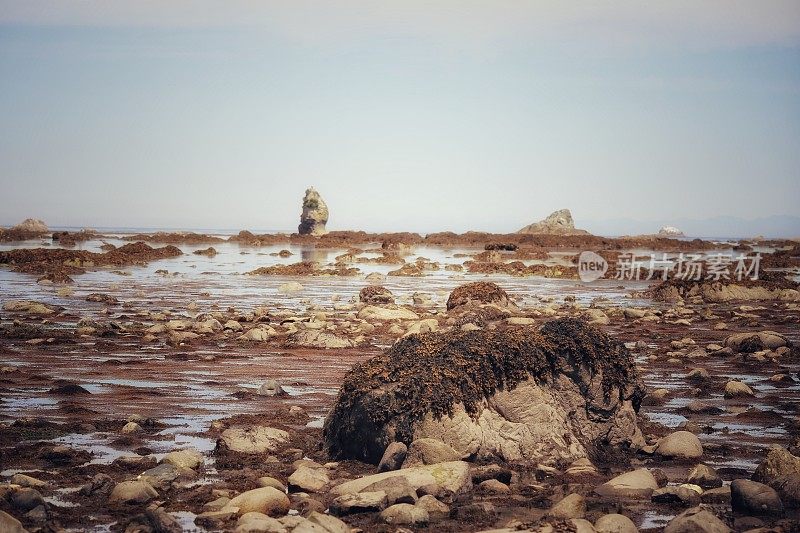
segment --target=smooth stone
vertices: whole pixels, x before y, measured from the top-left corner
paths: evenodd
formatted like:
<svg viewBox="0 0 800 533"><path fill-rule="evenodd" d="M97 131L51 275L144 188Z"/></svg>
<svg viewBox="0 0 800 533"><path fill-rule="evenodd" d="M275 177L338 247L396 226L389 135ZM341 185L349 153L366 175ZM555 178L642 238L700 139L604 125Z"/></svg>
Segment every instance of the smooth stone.
<svg viewBox="0 0 800 533"><path fill-rule="evenodd" d="M330 481L326 471L322 468L314 468L306 466L301 466L290 475L288 479L288 486L290 491L297 492L309 492L313 493L322 492Z"/></svg>
<svg viewBox="0 0 800 533"><path fill-rule="evenodd" d="M697 464L691 471L688 476L687 481L703 488L715 488L723 486L723 481L714 469L704 464Z"/></svg>
<svg viewBox="0 0 800 533"><path fill-rule="evenodd" d="M655 453L664 457L679 459L697 459L701 457L703 453L703 448L697 436L690 432L686 431L676 431L661 439L656 446Z"/></svg>
<svg viewBox="0 0 800 533"><path fill-rule="evenodd" d="M732 531L728 526L708 510L701 507L694 507L683 512L671 520L663 530L664 533L728 533Z"/></svg>
<svg viewBox="0 0 800 533"><path fill-rule="evenodd" d="M583 518L586 512L586 503L584 497L579 494L572 494L568 495L552 506L548 513L549 516L562 519Z"/></svg>
<svg viewBox="0 0 800 533"><path fill-rule="evenodd" d="M366 476L340 484L332 489L331 493L336 496L348 493L357 493L373 483L397 476L403 476L415 490L427 485L436 485L457 494L471 489L472 485L469 464L462 461L450 462L408 468Z"/></svg>
<svg viewBox="0 0 800 533"><path fill-rule="evenodd" d="M14 517L4 511L0 511L0 532L5 533L27 533L27 530L22 526L21 522Z"/></svg>
<svg viewBox="0 0 800 533"><path fill-rule="evenodd" d="M622 474L595 488L595 492L599 495L605 497L631 498L634 499L649 499L654 491L659 488L658 484L656 479L650 471L644 468L641 468L636 470Z"/></svg>
<svg viewBox="0 0 800 533"><path fill-rule="evenodd" d="M286 431L266 426L247 426L243 427L235 427L227 429L221 433L221 440L229 450L240 453L259 454L275 451L279 446L289 440L289 435Z"/></svg>
<svg viewBox="0 0 800 533"><path fill-rule="evenodd" d="M401 503L390 506L380 513L380 518L388 524L397 525L418 525L427 524L430 520L428 513L425 509L411 504Z"/></svg>
<svg viewBox="0 0 800 533"><path fill-rule="evenodd" d="M382 491L363 491L356 494L345 494L334 499L330 507L330 512L335 515L340 516L356 513L369 512L380 512L388 506L388 502L386 492Z"/></svg>
<svg viewBox="0 0 800 533"><path fill-rule="evenodd" d="M423 465L430 465L447 462L456 461L462 458L460 454L450 446L439 439L431 438L421 438L412 442L408 449L407 457L403 464L403 467Z"/></svg>
<svg viewBox="0 0 800 533"><path fill-rule="evenodd" d="M601 516L595 523L594 527L597 533L638 533L638 530L633 521L625 515L613 513Z"/></svg>
<svg viewBox="0 0 800 533"><path fill-rule="evenodd" d="M260 512L248 512L239 517L234 530L235 533L284 533L288 530L281 522Z"/></svg>
<svg viewBox="0 0 800 533"><path fill-rule="evenodd" d="M405 443L399 442L392 442L386 449L378 465L378 473L396 470L400 468L407 457L408 449Z"/></svg>
<svg viewBox="0 0 800 533"><path fill-rule="evenodd" d="M180 469L191 469L193 470L204 464L204 457L202 453L195 449L191 448L175 451L169 453L162 459L161 463L166 464L171 464Z"/></svg>
<svg viewBox="0 0 800 533"><path fill-rule="evenodd" d="M734 511L751 514L775 514L779 515L783 513L783 505L776 491L767 485L755 481L743 479L736 479L731 482L731 504Z"/></svg>
<svg viewBox="0 0 800 533"><path fill-rule="evenodd" d="M284 493L272 487L262 487L244 492L233 498L231 500L227 508L238 508L238 514L243 515L249 512L257 512L272 516L286 515L290 508L290 502L288 496Z"/></svg>
<svg viewBox="0 0 800 533"><path fill-rule="evenodd" d="M449 517L451 508L431 495L423 495L417 501L416 506L425 509L428 513L430 522L434 522L443 520Z"/></svg>
<svg viewBox="0 0 800 533"><path fill-rule="evenodd" d="M157 491L147 482L139 480L125 481L117 484L112 491L109 497L110 502L133 503L138 504L145 503L158 496Z"/></svg>

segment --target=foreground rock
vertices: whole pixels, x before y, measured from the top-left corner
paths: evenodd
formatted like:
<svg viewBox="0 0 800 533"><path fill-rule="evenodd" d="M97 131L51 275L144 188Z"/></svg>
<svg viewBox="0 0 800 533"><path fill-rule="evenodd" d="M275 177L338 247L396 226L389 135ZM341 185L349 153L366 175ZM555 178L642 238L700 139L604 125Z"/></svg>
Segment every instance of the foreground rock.
<svg viewBox="0 0 800 533"><path fill-rule="evenodd" d="M327 205L322 199L318 192L313 187L306 190L302 206L303 206L298 233L302 235L323 235L327 233L326 226L329 214Z"/></svg>
<svg viewBox="0 0 800 533"><path fill-rule="evenodd" d="M609 498L618 499L648 499L652 496L653 492L659 488L656 479L649 470L642 468L618 476L599 486L594 490L598 495Z"/></svg>
<svg viewBox="0 0 800 533"><path fill-rule="evenodd" d="M404 338L384 353L354 367L345 378L335 406L325 423L324 436L328 450L335 458L354 458L377 464L388 446L396 440L408 444L425 436L440 439L462 456L493 457L508 461L536 461L542 463L573 460L595 455L602 446L644 445L635 417L644 391L630 353L622 345L578 319L561 319L547 323L539 331L530 327L509 327L505 330L429 333Z"/></svg>
<svg viewBox="0 0 800 533"><path fill-rule="evenodd" d="M272 452L280 445L289 440L289 434L282 430L265 426L243 426L230 428L225 430L217 443L217 447L235 452L250 454L258 454Z"/></svg>
<svg viewBox="0 0 800 533"><path fill-rule="evenodd" d="M376 483L392 479L401 479L408 483L412 489L417 490L421 487L432 485L451 491L455 494L459 494L468 491L472 486L469 463L461 461L448 462L408 468L366 476L340 484L329 491L336 496L341 496L347 494L358 494Z"/></svg>
<svg viewBox="0 0 800 533"><path fill-rule="evenodd" d="M694 507L682 513L669 522L664 529L664 533L728 533L733 531L711 511L702 507Z"/></svg>
<svg viewBox="0 0 800 533"><path fill-rule="evenodd" d="M532 234L580 235L588 235L588 231L576 229L574 223L571 213L568 209L562 209L552 213L547 217L541 221L531 224L520 229L517 233Z"/></svg>
<svg viewBox="0 0 800 533"><path fill-rule="evenodd" d="M800 507L800 458L790 453L784 448L775 445L770 451L765 459L756 470L752 477L753 480L767 485L776 490L787 507L795 508Z"/></svg>
<svg viewBox="0 0 800 533"><path fill-rule="evenodd" d="M502 307L507 307L510 303L508 293L496 284L489 282L473 282L458 287L452 291L447 301L447 309L450 311L463 306L468 306L472 304L482 305L487 304L492 304Z"/></svg>

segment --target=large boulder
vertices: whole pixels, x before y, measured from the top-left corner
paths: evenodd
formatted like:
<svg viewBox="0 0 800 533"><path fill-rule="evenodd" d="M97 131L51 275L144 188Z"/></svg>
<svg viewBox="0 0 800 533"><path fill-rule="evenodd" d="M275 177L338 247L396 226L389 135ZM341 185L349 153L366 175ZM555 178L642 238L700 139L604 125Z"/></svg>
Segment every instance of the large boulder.
<svg viewBox="0 0 800 533"><path fill-rule="evenodd" d="M302 235L323 235L327 233L326 226L329 214L327 206L317 191L312 187L306 190L305 195L303 199L301 219L298 228L298 233Z"/></svg>
<svg viewBox="0 0 800 533"><path fill-rule="evenodd" d="M532 234L547 234L570 235L576 235L589 234L584 230L576 229L574 223L571 213L568 209L562 209L552 213L547 217L539 222L533 223L520 229L517 233Z"/></svg>
<svg viewBox="0 0 800 533"><path fill-rule="evenodd" d="M324 437L329 452L336 458L353 458L378 464L387 446L396 440L407 444L425 437L441 439L463 457L474 455L511 461L527 460L548 463L596 456L603 445L641 446L644 442L635 417L645 390L636 372L632 355L623 345L577 318L550 321L540 329L516 326L493 330L435 332L406 337L380 355L354 366L345 378L336 403L325 424Z"/></svg>

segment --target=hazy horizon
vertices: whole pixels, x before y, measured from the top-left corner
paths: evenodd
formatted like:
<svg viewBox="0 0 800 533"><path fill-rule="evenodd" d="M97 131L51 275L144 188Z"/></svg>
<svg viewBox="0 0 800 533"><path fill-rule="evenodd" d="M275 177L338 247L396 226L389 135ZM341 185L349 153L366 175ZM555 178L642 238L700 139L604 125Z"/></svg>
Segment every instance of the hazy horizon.
<svg viewBox="0 0 800 533"><path fill-rule="evenodd" d="M596 4L552 2L310 2L228 2L0 1L0 177L4 201L0 223L8 226L30 216L54 226L201 228L296 228L304 188L316 186L331 209L329 229L362 229L370 231L515 231L559 208L571 208L577 227L620 228L627 220L654 226L622 233L657 232L659 225L703 220L691 234L714 236L723 218L779 220L787 236L800 236L800 2L717 1L646 4L630 1Z"/></svg>

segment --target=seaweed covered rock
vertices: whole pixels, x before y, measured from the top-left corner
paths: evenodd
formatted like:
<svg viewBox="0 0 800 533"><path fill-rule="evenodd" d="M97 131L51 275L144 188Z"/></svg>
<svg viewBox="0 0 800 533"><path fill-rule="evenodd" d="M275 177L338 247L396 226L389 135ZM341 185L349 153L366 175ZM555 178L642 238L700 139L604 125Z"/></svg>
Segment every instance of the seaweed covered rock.
<svg viewBox="0 0 800 533"><path fill-rule="evenodd" d="M565 462L584 457L599 458L604 446L640 446L644 444L635 416L645 391L635 369L633 357L623 345L579 319L559 319L547 323L539 330L529 327L509 327L505 329L429 333L405 337L380 355L354 366L345 378L334 407L326 421L324 432L326 447L334 458L354 458L377 464L389 444L396 441L408 444L423 437L439 438L463 456L493 457L508 461Z"/></svg>
<svg viewBox="0 0 800 533"><path fill-rule="evenodd" d="M359 300L364 303L381 305L384 304L394 304L395 302L392 292L382 286L376 285L370 285L361 289L359 293Z"/></svg>
<svg viewBox="0 0 800 533"><path fill-rule="evenodd" d="M711 280L671 279L663 281L645 293L656 301L669 302L694 297L701 297L704 301L713 302L776 300L783 301L800 301L800 292L798 283L786 277L784 273L768 271L759 272L759 279L729 279Z"/></svg>
<svg viewBox="0 0 800 533"><path fill-rule="evenodd" d="M496 284L491 282L473 282L455 288L451 293L447 301L447 310L449 311L462 306L466 306L472 304L495 304L501 306L509 306L509 300L508 293Z"/></svg>

